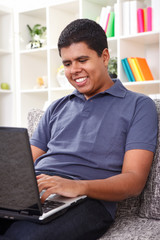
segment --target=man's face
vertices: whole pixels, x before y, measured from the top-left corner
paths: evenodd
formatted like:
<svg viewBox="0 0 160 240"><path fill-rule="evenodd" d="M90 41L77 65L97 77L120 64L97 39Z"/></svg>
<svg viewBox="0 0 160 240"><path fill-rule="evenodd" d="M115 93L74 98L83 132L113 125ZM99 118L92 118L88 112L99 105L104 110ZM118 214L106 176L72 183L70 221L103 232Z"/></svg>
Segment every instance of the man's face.
<svg viewBox="0 0 160 240"><path fill-rule="evenodd" d="M96 51L93 50L89 48L87 44L83 42L79 42L81 43L74 43L69 46L70 47L65 47L61 49L61 53L62 61L64 65L65 74L68 80L80 93L84 94L85 98L87 99L97 94L97 93L105 91L106 89L110 87L111 82L108 78L107 67L109 59L109 54L107 49L105 49L100 57L97 55Z"/></svg>

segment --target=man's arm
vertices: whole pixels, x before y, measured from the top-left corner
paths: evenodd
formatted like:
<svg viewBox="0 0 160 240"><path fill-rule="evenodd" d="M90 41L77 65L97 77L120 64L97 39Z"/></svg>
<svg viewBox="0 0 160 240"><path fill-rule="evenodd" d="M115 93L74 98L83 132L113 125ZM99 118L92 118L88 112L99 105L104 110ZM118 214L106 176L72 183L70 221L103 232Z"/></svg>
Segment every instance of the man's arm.
<svg viewBox="0 0 160 240"><path fill-rule="evenodd" d="M122 169L122 173L120 174L104 180L104 181L100 183L101 180L97 180L93 181L93 185L88 181L85 182L86 186L85 187L87 195L94 198L106 200L111 201L119 201L127 198L132 196L136 196L140 194L144 187L149 173L153 158L153 153L150 151L145 150L141 150L135 149L137 150L130 150L126 152Z"/></svg>
<svg viewBox="0 0 160 240"><path fill-rule="evenodd" d="M40 193L43 189L47 189L46 190L42 197L42 203L50 194L55 193L69 197L75 197L81 195L86 195L89 197L102 200L111 201L119 201L125 199L129 197L138 195L144 187L149 173L153 158L153 152L145 150L136 149L134 150L130 150L126 152L123 165L122 172L121 174L106 179L100 180L71 180L65 179L58 177L53 177L45 175L41 175L37 177Z"/></svg>
<svg viewBox="0 0 160 240"><path fill-rule="evenodd" d="M35 146L31 145L31 149L34 163L37 158L45 153L46 152L41 149Z"/></svg>

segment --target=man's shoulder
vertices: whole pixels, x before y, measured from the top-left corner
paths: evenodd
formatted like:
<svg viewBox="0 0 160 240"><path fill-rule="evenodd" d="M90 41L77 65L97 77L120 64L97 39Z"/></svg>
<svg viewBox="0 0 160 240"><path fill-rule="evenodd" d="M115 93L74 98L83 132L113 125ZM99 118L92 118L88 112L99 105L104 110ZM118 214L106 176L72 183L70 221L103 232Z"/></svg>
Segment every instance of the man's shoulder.
<svg viewBox="0 0 160 240"><path fill-rule="evenodd" d="M51 112L55 110L55 109L63 106L70 101L70 95L65 95L67 96L64 96L60 98L53 101L49 106L47 110L47 111L51 111Z"/></svg>
<svg viewBox="0 0 160 240"><path fill-rule="evenodd" d="M137 103L147 102L146 103L148 102L149 104L151 104L149 103L154 104L154 102L152 98L147 95L146 95L142 93L135 92L130 90L127 90L127 94L126 95L127 99L131 99L131 100L136 102Z"/></svg>

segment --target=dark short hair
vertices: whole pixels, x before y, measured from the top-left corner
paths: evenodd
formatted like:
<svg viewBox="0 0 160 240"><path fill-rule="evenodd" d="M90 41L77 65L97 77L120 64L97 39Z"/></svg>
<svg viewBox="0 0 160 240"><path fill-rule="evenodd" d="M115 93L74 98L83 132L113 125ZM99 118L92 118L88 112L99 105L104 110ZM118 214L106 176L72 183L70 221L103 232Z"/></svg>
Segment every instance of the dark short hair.
<svg viewBox="0 0 160 240"><path fill-rule="evenodd" d="M85 19L77 19L67 25L61 33L58 42L58 47L60 57L61 55L61 48L70 46L73 43L85 42L88 46L91 49L96 51L99 57L102 53L105 48L108 48L107 37L104 31L100 25L94 21L93 20Z"/></svg>

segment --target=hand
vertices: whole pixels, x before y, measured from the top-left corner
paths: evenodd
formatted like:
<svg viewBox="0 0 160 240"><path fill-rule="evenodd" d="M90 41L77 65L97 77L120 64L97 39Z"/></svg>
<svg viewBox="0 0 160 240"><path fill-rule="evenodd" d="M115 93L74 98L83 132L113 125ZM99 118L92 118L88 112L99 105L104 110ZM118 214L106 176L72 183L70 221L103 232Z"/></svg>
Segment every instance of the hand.
<svg viewBox="0 0 160 240"><path fill-rule="evenodd" d="M83 184L82 181L78 180L71 180L56 176L51 176L43 174L37 176L37 180L38 184L39 192L42 192L42 190L45 190L41 198L41 202L43 203L51 194L58 194L67 197L76 197L82 195L83 195L83 193L81 194Z"/></svg>

